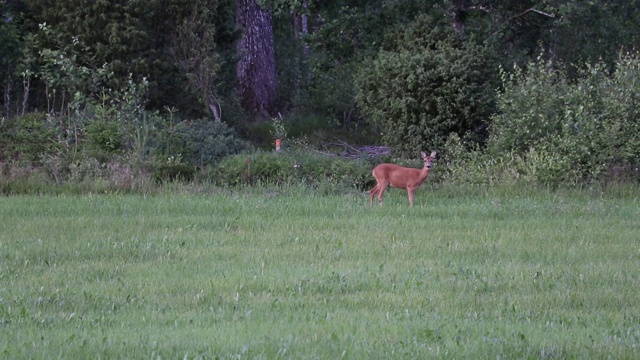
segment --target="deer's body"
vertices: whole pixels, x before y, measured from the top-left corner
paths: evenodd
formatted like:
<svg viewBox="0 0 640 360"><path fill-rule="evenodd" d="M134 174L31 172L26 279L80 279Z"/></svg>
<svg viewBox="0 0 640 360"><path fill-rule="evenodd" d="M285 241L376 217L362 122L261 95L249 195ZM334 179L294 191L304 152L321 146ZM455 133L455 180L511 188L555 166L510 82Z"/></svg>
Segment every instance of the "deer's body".
<svg viewBox="0 0 640 360"><path fill-rule="evenodd" d="M372 173L377 182L376 186L370 190L370 205L373 205L373 200L376 195L380 204L382 204L382 198L385 190L390 185L396 188L407 190L410 205L413 206L415 190L419 188L426 179L432 166L432 162L436 155L434 150L429 157L423 151L421 154L424 164L422 169L411 168L403 167L398 165L385 163L379 165L374 168Z"/></svg>

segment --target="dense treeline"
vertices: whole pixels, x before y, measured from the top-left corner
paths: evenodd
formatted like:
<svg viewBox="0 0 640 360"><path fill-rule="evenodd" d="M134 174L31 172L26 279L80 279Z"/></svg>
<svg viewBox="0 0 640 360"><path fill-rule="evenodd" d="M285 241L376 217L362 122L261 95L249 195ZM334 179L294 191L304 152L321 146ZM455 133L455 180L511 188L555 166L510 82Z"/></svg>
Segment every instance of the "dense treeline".
<svg viewBox="0 0 640 360"><path fill-rule="evenodd" d="M283 118L286 126L313 143L330 133L356 141L389 145L396 154L415 154L421 149L442 148L447 167L444 178L462 180L461 172L473 164L479 173L463 176L468 181L485 182L492 178L483 169L501 163L500 173L544 183L593 181L609 173L637 179L640 137L636 107L640 32L639 2L575 1L412 0L404 1L180 0L86 1L0 0L0 66L2 131L0 141L3 179L14 179L38 171L57 182L109 178L107 182L123 182L109 177L119 168L131 184L144 173L159 179L196 176L204 169L214 169L223 157L272 142L272 118Z"/></svg>

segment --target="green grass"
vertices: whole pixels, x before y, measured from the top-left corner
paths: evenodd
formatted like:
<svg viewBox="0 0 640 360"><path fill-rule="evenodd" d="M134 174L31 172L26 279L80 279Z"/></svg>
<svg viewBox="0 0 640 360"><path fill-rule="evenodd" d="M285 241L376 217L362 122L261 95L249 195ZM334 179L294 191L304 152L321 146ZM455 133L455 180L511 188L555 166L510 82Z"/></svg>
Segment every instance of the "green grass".
<svg viewBox="0 0 640 360"><path fill-rule="evenodd" d="M407 207L406 193L396 190L385 194L385 205L370 207L364 194L315 196L311 191L291 189L203 194L48 196L1 197L0 203L0 357L16 359L123 358L323 358L483 358L634 359L640 357L640 209L637 195L607 196L584 192L464 191L425 187L417 192L415 208Z"/></svg>

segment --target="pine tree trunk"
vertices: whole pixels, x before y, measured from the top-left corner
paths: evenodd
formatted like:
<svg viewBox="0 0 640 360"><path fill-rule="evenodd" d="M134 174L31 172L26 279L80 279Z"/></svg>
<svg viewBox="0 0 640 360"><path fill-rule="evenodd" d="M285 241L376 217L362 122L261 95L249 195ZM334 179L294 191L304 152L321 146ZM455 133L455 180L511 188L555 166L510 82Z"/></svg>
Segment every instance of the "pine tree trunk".
<svg viewBox="0 0 640 360"><path fill-rule="evenodd" d="M277 79L272 21L272 15L257 5L256 0L237 0L236 17L237 26L243 33L237 47L238 58L237 69L237 75L241 104L246 111L257 119L263 119L269 117L274 111L274 105L277 95Z"/></svg>

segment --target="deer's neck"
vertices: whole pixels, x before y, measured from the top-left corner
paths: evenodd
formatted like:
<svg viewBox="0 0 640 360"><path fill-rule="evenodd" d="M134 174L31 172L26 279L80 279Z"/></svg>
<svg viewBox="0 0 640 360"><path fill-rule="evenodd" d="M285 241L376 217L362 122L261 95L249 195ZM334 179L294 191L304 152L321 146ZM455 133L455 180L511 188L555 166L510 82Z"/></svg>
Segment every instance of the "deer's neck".
<svg viewBox="0 0 640 360"><path fill-rule="evenodd" d="M420 170L419 177L421 181L423 181L425 180L429 173L430 169L425 166Z"/></svg>

